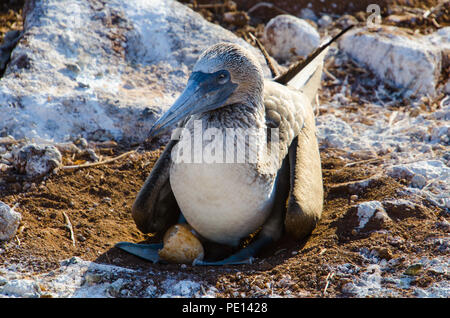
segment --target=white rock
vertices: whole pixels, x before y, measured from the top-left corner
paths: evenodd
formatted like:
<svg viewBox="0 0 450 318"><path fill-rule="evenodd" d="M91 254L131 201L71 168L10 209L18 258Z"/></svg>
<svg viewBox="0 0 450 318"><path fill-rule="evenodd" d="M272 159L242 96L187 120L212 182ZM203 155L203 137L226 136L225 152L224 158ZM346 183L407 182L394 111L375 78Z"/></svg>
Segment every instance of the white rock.
<svg viewBox="0 0 450 318"><path fill-rule="evenodd" d="M65 142L70 136L131 141L141 141L145 139L150 128L161 112L168 108L183 89L194 62L204 49L220 41L228 41L238 43L252 50L265 65L264 59L258 50L228 31L203 19L200 15L175 0L145 0L127 1L115 0L91 3L83 0L49 0L45 1L32 1L25 9L25 23L23 36L13 51L4 76L0 83L0 131L5 130L17 138L30 137Z"/></svg>
<svg viewBox="0 0 450 318"><path fill-rule="evenodd" d="M375 215L375 217L380 218L385 218L387 215L380 201L368 201L364 202L357 205L357 215L359 219L359 224L357 228L360 229L364 228L368 221Z"/></svg>
<svg viewBox="0 0 450 318"><path fill-rule="evenodd" d="M0 241L11 240L9 239L13 238L19 226L21 219L21 214L17 212L12 209L7 205L0 201Z"/></svg>
<svg viewBox="0 0 450 318"><path fill-rule="evenodd" d="M14 158L13 166L21 172L25 172L31 178L44 176L61 165L62 159L61 153L59 151L56 147L47 145L28 144L13 152Z"/></svg>
<svg viewBox="0 0 450 318"><path fill-rule="evenodd" d="M411 185L416 188L423 188L426 184L427 181L423 175L417 174L416 175L415 174L411 180Z"/></svg>
<svg viewBox="0 0 450 318"><path fill-rule="evenodd" d="M431 44L435 46L442 51L446 51L450 50L450 27L444 27L429 35L425 37Z"/></svg>
<svg viewBox="0 0 450 318"><path fill-rule="evenodd" d="M442 161L436 160L428 160L424 161L420 161L406 164L401 164L392 166L387 169L387 174L392 177L398 179L404 179L412 181L413 177L417 175L421 176L427 181L435 179L445 181L443 182L448 182L450 173L450 168L445 165Z"/></svg>
<svg viewBox="0 0 450 318"><path fill-rule="evenodd" d="M200 289L200 283L189 280L184 280L176 281L172 279L168 279L161 284L164 289L166 293L161 296L162 298L171 297L193 297Z"/></svg>
<svg viewBox="0 0 450 318"><path fill-rule="evenodd" d="M264 30L263 44L271 55L276 59L282 61L286 61L297 55L304 57L307 55L320 45L320 35L314 27L306 21L290 15L279 15L269 21Z"/></svg>
<svg viewBox="0 0 450 318"><path fill-rule="evenodd" d="M9 296L25 298L37 298L41 295L41 291L39 285L34 281L27 279L19 279L15 280L8 281L3 287L0 287L0 293Z"/></svg>
<svg viewBox="0 0 450 318"><path fill-rule="evenodd" d="M355 29L348 32L339 43L340 48L350 55L354 59L366 65L379 77L383 80L389 82L395 86L408 89L413 93L417 92L434 96L436 93L436 87L441 71L441 53L439 48L434 45L430 45L428 41L419 37L414 37L402 32L398 28L392 27L383 27L374 32L370 32L365 28Z"/></svg>
<svg viewBox="0 0 450 318"><path fill-rule="evenodd" d="M316 121L317 131L317 135L319 142L323 144L328 147L339 148L343 148L349 144L349 143L354 141L353 131L351 127L344 121L330 114L327 114L322 116L317 117Z"/></svg>

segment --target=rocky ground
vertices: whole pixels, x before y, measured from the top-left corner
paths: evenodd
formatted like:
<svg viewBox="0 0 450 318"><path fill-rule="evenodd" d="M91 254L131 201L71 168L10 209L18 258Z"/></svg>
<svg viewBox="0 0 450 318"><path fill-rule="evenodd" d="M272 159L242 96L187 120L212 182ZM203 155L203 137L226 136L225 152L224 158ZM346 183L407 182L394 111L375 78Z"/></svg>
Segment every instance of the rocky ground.
<svg viewBox="0 0 450 318"><path fill-rule="evenodd" d="M50 62L46 75L66 74L54 95L40 95L28 84L33 82L32 70L41 67L34 58L33 35L40 34L30 13L29 31L17 46L0 85L0 96L6 120L0 123L0 199L5 205L0 206L0 240L0 297L390 297L449 297L449 171L450 88L448 83L450 7L448 1L392 1L379 2L382 26L370 31L358 29L330 49L316 109L325 190L324 211L321 221L310 237L299 243L286 237L269 248L251 265L215 267L150 264L113 248L118 241L151 242L151 237L138 232L131 218L130 209L136 195L163 148L163 141L150 146L152 150L135 149L143 139L128 136L143 136L160 111L166 108L184 85L195 51L175 52L178 65L156 56L140 55L122 43L139 43L140 31L148 27L143 23L129 24L127 17L135 9L125 8L123 15L107 8L102 1L89 1L101 18L99 26L109 21L107 37L111 41L113 58L121 69L103 69L106 80L117 79L114 72L121 72L119 91L108 87L95 76L77 75L87 67L73 60L70 54L57 51L65 66ZM283 12L305 19L314 30L304 35L300 26L295 36L324 39L352 22L363 28L370 14L366 12L368 1L349 2L329 1L308 6L309 1L296 1L297 7L287 0L276 2L276 6L255 6L256 1L215 2L203 1L181 1L210 21L225 28L255 45L248 32L255 34L282 68L302 57L295 47L282 53L283 46L269 40L264 31L270 20ZM30 103L37 103L48 113L53 103L79 107L82 117L67 113L67 124L32 121L42 115ZM11 1L0 13L1 36L11 29L21 29L21 1ZM159 72L171 83L164 98L156 94L160 89L153 76ZM71 167L113 158L126 154L108 164L88 167ZM62 44L68 41L55 23L50 30ZM20 88L25 88L31 97L14 98ZM380 52L391 46L389 58L380 59ZM13 114L5 104L19 101ZM153 100L148 107L138 106L145 98ZM95 123L82 124L91 116L99 116ZM30 57L30 67L18 67L27 61L22 56ZM134 120L119 127L124 118ZM81 94L87 100L83 103L76 100ZM102 125L102 117L113 122ZM127 28L136 31L131 39ZM142 91L149 85L151 93ZM70 130L75 134L65 138ZM120 66L125 59L129 65Z"/></svg>

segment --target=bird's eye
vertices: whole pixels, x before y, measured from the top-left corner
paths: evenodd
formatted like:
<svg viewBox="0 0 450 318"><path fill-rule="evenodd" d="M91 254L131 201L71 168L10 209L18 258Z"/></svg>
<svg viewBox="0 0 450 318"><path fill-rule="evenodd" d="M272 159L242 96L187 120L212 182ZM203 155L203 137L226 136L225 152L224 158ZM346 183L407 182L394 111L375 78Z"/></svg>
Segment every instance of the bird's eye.
<svg viewBox="0 0 450 318"><path fill-rule="evenodd" d="M225 84L228 80L228 74L226 73L220 73L218 76L218 83L221 84Z"/></svg>

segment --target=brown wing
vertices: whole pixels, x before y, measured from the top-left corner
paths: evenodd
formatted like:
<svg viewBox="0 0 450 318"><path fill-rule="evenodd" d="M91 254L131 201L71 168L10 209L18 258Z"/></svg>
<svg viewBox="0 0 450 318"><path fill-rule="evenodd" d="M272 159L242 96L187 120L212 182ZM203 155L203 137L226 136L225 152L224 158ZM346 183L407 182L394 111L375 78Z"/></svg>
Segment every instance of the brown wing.
<svg viewBox="0 0 450 318"><path fill-rule="evenodd" d="M280 153L280 161L289 156L289 187L281 187L277 188L277 197L288 198L286 213L284 220L285 229L290 234L299 239L309 234L313 229L321 216L323 204L323 188L320 155L317 140L314 114L308 97L297 93L288 88L269 84L265 100L266 114L266 122L269 127L279 127ZM275 206L273 213L280 216L279 207ZM278 193L280 190L286 193Z"/></svg>
<svg viewBox="0 0 450 318"><path fill-rule="evenodd" d="M169 180L169 176L171 161L171 151L178 140L171 140L167 145L163 153L157 161L136 199L132 208L132 216L139 230L145 233L164 233L171 225L175 224L179 216L179 208L171 188Z"/></svg>

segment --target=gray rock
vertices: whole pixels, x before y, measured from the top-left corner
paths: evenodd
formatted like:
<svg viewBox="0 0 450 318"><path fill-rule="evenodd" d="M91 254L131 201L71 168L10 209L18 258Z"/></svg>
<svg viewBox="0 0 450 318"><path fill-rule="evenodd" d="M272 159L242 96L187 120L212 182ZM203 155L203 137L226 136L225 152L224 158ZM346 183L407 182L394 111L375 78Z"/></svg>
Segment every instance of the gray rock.
<svg viewBox="0 0 450 318"><path fill-rule="evenodd" d="M316 15L312 9L308 8L303 8L300 12L300 17L303 19L308 19L314 22L317 22L318 20L317 16Z"/></svg>
<svg viewBox="0 0 450 318"><path fill-rule="evenodd" d="M427 40L420 37L413 37L394 27L384 27L376 30L376 32L372 32L365 28L360 28L349 31L342 39L339 43L340 48L350 55L354 59L366 65L380 78L398 87L407 89L412 93L416 92L425 94L436 95L436 85L439 79L441 68L441 52L437 45L431 45Z"/></svg>
<svg viewBox="0 0 450 318"><path fill-rule="evenodd" d="M7 205L0 201L0 241L10 240L15 235L20 223L21 219L21 214L15 211Z"/></svg>
<svg viewBox="0 0 450 318"><path fill-rule="evenodd" d="M153 285L149 285L146 289L145 291L145 295L151 297L156 297L157 295L157 287Z"/></svg>
<svg viewBox="0 0 450 318"><path fill-rule="evenodd" d="M325 14L325 15L322 16L318 21L319 26L322 27L326 27L332 23L333 22L331 17L330 16Z"/></svg>
<svg viewBox="0 0 450 318"><path fill-rule="evenodd" d="M13 159L14 157L13 165L19 172L24 173L30 178L41 177L51 172L56 168L60 166L62 161L62 155L56 147L47 145L48 146L32 144L28 144L13 152Z"/></svg>
<svg viewBox="0 0 450 318"><path fill-rule="evenodd" d="M199 14L176 1L170 0L135 1L31 0L24 9L25 17L23 36L11 54L11 60L0 83L0 130L11 134L16 138L38 138L56 141L66 141L74 135L92 140L96 138L138 142L145 139L150 128L159 115L169 107L184 87L193 65L201 52L208 47L220 41L234 42L245 46L254 52L265 65L264 59L258 50L228 31L203 19ZM268 76L268 68L264 66Z"/></svg>

